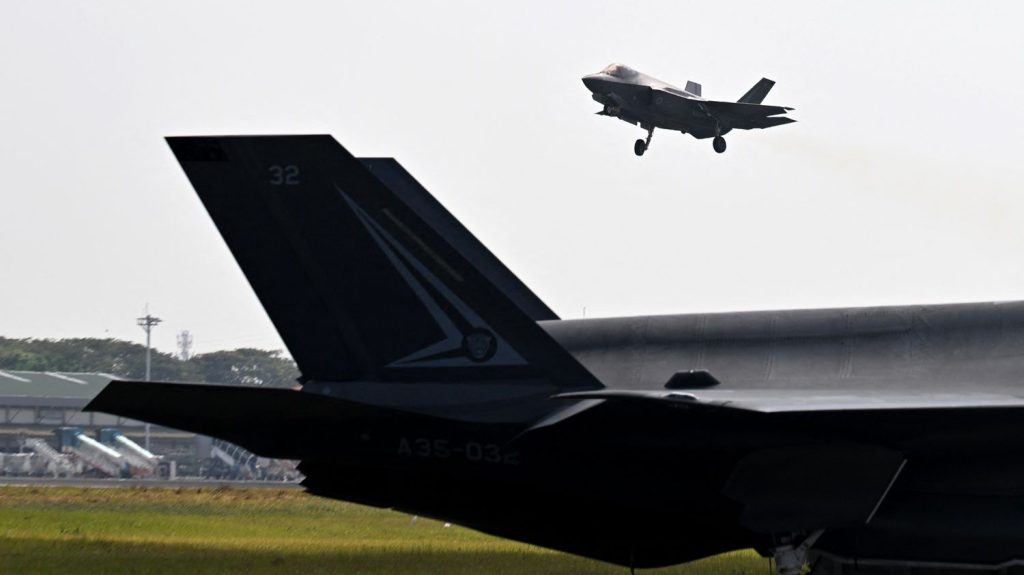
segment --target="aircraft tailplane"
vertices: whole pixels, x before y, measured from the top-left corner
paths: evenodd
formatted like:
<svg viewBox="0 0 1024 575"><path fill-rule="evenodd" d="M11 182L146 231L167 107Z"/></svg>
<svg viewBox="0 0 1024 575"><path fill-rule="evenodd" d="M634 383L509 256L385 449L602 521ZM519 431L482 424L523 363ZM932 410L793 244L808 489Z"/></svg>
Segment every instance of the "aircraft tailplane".
<svg viewBox="0 0 1024 575"><path fill-rule="evenodd" d="M370 446L364 437L372 426L375 431L392 429L399 423L423 430L439 424L436 418L380 406L357 402L291 389L162 382L115 381L109 383L83 410L116 414L168 427L221 438L262 456L287 459L303 459L329 456L352 457Z"/></svg>

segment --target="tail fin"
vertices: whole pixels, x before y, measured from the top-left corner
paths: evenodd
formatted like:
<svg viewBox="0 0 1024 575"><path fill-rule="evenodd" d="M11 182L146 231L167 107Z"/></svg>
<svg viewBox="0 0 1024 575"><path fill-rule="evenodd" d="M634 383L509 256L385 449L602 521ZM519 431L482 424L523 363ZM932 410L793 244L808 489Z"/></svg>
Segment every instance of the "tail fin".
<svg viewBox="0 0 1024 575"><path fill-rule="evenodd" d="M395 195L450 243L458 248L463 256L511 299L521 309L535 321L558 320L558 316L524 284L431 195L426 189L393 158L360 158L360 162Z"/></svg>
<svg viewBox="0 0 1024 575"><path fill-rule="evenodd" d="M593 376L537 325L536 320L555 318L554 314L392 159L358 160L329 136L304 136L204 137L168 137L168 142L302 372L304 380L335 381L349 380L454 381L542 377L562 387L600 388Z"/></svg>
<svg viewBox="0 0 1024 575"><path fill-rule="evenodd" d="M741 103L758 104L762 103L765 98L775 83L775 82L766 78L762 78L737 101Z"/></svg>

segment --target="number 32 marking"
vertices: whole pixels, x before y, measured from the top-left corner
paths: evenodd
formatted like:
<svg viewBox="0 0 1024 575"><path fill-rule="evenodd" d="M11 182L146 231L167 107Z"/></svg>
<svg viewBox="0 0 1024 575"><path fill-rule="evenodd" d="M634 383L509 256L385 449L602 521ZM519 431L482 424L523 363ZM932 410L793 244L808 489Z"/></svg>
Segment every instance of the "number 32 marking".
<svg viewBox="0 0 1024 575"><path fill-rule="evenodd" d="M269 183L274 186L287 185L297 185L300 183L299 178L299 168L295 165L290 164L285 166L277 165L273 165L269 167L270 176Z"/></svg>

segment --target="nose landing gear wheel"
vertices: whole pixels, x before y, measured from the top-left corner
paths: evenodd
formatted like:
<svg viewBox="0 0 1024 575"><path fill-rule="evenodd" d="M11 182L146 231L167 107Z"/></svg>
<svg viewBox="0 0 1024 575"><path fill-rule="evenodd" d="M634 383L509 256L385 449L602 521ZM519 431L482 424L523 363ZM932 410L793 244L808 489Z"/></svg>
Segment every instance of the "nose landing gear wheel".
<svg viewBox="0 0 1024 575"><path fill-rule="evenodd" d="M713 147L716 152L720 154L726 150L726 142L722 136L716 136L713 141Z"/></svg>

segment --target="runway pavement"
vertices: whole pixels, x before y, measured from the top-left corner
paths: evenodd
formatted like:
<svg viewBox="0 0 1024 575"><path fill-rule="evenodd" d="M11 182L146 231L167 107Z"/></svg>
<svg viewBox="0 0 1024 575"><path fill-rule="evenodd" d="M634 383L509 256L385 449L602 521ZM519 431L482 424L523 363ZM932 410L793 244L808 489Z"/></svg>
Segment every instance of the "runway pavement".
<svg viewBox="0 0 1024 575"><path fill-rule="evenodd" d="M300 484L292 482L260 481L239 481L193 478L186 478L173 480L157 479L110 479L88 478L51 478L29 477L0 477L0 486L41 486L56 487L61 486L99 488L140 488L144 487L165 488L206 488L229 487L233 489L303 489Z"/></svg>

